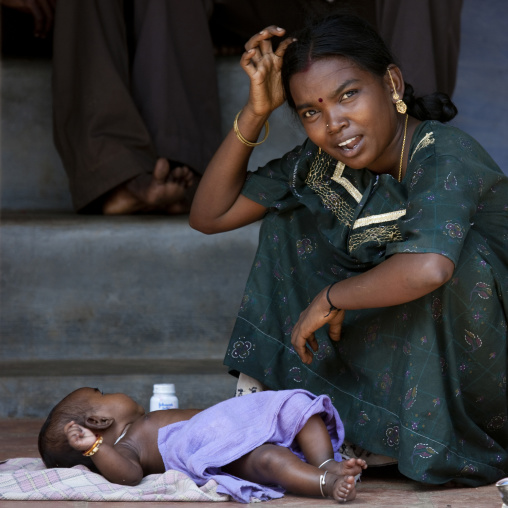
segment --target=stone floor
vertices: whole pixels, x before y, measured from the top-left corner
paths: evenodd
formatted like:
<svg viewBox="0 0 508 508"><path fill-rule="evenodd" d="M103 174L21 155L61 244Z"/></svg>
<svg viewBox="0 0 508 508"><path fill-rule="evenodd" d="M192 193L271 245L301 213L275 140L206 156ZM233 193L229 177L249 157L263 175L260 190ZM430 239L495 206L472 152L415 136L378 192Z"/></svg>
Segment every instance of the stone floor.
<svg viewBox="0 0 508 508"><path fill-rule="evenodd" d="M426 486L406 479L391 468L372 468L364 473L362 481L358 485L358 497L349 506L368 506L378 508L494 508L503 506L500 496L495 485L478 488L450 488ZM27 420L7 419L0 421L0 460L17 457L38 457L37 446L37 435L42 423L40 420ZM50 501L46 502L36 501L0 501L0 508L139 508L148 504L139 502L106 502ZM328 499L306 498L289 495L283 498L266 503L267 508L288 507L286 508L331 506L337 503ZM174 503L156 502L158 508L179 504L181 508L203 508L204 503ZM229 502L213 503L214 508L230 508L241 504Z"/></svg>

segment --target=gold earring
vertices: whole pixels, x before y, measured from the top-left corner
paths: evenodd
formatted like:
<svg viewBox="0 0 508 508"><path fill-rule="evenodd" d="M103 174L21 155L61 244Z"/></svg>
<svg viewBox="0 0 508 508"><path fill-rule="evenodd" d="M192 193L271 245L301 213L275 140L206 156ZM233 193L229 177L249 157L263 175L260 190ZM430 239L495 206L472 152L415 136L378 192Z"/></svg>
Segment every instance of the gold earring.
<svg viewBox="0 0 508 508"><path fill-rule="evenodd" d="M405 114L407 110L407 106L403 100L400 97L397 92L395 88L395 86L390 70L390 68L387 68L391 82L392 82L393 89L393 93L392 98L396 101L395 105L397 110L400 114Z"/></svg>

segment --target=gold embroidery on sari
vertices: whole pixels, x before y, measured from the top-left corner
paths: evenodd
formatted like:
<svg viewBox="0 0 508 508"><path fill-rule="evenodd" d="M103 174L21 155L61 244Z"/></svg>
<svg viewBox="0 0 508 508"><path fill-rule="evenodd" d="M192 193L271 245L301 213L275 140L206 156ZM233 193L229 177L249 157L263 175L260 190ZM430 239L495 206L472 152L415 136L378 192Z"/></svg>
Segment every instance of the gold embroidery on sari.
<svg viewBox="0 0 508 508"><path fill-rule="evenodd" d="M406 214L406 209L402 209L397 211L380 214L362 218L356 220L353 226L353 229L379 223L393 221L398 219Z"/></svg>
<svg viewBox="0 0 508 508"><path fill-rule="evenodd" d="M363 244L369 242L376 242L380 245L391 242L402 241L403 239L397 224L393 224L388 226L381 226L368 229L362 232L351 235L349 239L349 250L352 252Z"/></svg>
<svg viewBox="0 0 508 508"><path fill-rule="evenodd" d="M315 157L309 172L306 178L306 183L320 198L326 208L330 209L341 223L348 226L352 225L354 213L354 208L347 203L341 196L331 189L328 179L324 178L328 171L329 165L332 160L329 156L318 153ZM358 192L347 179L340 177L341 182L337 182L349 191L342 180L346 181L354 190Z"/></svg>
<svg viewBox="0 0 508 508"><path fill-rule="evenodd" d="M396 220L406 214L405 209L395 211L382 214L374 215L356 220L353 225L354 209L345 199L331 188L329 178L325 178L329 170L329 166L333 159L320 151L314 159L306 179L306 183L320 198L326 208L330 209L341 223L353 229ZM390 224L371 228L351 235L349 241L350 253L366 242L376 242L380 244L396 241L401 241L402 237L397 224ZM331 178L340 185L359 203L363 196L354 185L342 175L344 170L344 165L338 162Z"/></svg>
<svg viewBox="0 0 508 508"><path fill-rule="evenodd" d="M355 188L351 182L342 176L342 174L345 168L345 164L339 161L336 166L333 176L330 178L337 183L343 186L354 199L358 202L359 204L362 198L362 194Z"/></svg>
<svg viewBox="0 0 508 508"><path fill-rule="evenodd" d="M435 143L435 139L433 137L433 132L429 132L420 140L416 147L411 156L410 161L411 162L413 157L419 150L424 148L430 145Z"/></svg>

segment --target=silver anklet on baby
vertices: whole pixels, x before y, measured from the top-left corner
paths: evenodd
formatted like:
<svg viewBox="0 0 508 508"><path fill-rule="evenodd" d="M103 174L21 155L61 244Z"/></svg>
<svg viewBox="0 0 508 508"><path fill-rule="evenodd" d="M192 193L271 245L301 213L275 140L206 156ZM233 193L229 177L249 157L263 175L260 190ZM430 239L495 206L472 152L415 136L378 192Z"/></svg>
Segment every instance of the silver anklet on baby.
<svg viewBox="0 0 508 508"><path fill-rule="evenodd" d="M319 484L322 497L326 498L327 497L324 493L323 490L323 486L325 486L326 482L326 476L328 472L327 469L322 476L321 474L319 480L320 484Z"/></svg>
<svg viewBox="0 0 508 508"><path fill-rule="evenodd" d="M328 459L325 461L319 466L318 467L319 469L323 466L329 462L334 460L334 458L329 458L331 459Z"/></svg>

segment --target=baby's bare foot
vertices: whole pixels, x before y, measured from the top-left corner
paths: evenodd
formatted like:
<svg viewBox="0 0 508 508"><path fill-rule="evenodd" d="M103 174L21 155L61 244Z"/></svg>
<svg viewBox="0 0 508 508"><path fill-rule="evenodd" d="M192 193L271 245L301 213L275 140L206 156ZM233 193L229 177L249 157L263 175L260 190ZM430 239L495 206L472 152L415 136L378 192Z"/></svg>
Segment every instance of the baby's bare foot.
<svg viewBox="0 0 508 508"><path fill-rule="evenodd" d="M355 480L354 476L348 475L349 476L336 475L332 473L327 473L325 480L325 484L323 487L323 491L327 497L331 497L337 501L342 502L350 501L356 498L356 493Z"/></svg>
<svg viewBox="0 0 508 508"><path fill-rule="evenodd" d="M339 476L346 476L350 475L355 476L359 474L364 470L367 469L367 463L362 459L351 458L346 460L339 462L332 460L323 465L322 469Z"/></svg>

